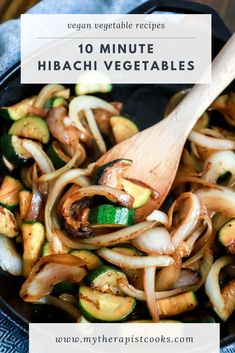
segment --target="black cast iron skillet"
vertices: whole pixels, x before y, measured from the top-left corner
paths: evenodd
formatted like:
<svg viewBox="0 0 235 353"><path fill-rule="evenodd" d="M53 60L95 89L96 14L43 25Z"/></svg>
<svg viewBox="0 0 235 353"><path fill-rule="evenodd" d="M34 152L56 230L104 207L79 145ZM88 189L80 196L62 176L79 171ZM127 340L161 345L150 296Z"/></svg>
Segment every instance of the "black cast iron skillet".
<svg viewBox="0 0 235 353"><path fill-rule="evenodd" d="M133 119L141 129L151 126L163 116L164 109L170 97L176 92L188 86L185 85L162 85L155 84L151 85L115 85L111 94L104 97L110 100L117 100L124 103L123 113ZM16 278L0 271L0 305L10 317L25 330L27 330L28 322L68 322L68 318L61 312L49 306L44 306L27 304L20 299L18 293L23 280L20 278ZM192 14L212 14L212 55L215 56L231 35L219 16L211 7L182 0L151 0L131 11L132 14L152 13L156 11ZM20 66L18 63L8 71L4 76L0 78L0 106L13 104L28 96L38 92L41 87L40 85L24 84L20 85ZM222 333L221 346L226 346L235 341L235 333L231 334L222 329ZM227 90L235 90L235 82Z"/></svg>

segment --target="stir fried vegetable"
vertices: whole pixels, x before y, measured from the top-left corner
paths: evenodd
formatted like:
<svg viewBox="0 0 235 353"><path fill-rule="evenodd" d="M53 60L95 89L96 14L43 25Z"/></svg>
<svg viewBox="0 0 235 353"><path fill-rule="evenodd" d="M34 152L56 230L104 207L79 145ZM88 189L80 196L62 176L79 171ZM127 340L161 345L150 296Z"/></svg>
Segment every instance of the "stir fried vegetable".
<svg viewBox="0 0 235 353"><path fill-rule="evenodd" d="M188 311L196 323L199 319L196 308L202 308L205 322L213 309L216 320L226 321L232 316L235 309L235 256L235 131L235 94L231 93L218 97L208 110L201 117L189 135L169 198L168 206L161 210L154 210L142 223L138 219L138 212L157 196L155 191L135 180L125 179L125 173L133 161L126 159L115 160L96 169L95 164L97 158L111 146L139 132L135 123L121 114L122 102L107 102L100 98L87 94L110 92L112 85L83 85L77 84L74 91L77 97L73 97L68 89L61 85L46 85L37 96L28 98L10 107L0 107L0 115L12 123L7 133L0 138L1 157L0 162L0 267L12 275L26 277L19 294L25 302L53 305L65 311L74 322L163 322L162 318L167 317L170 322L184 321ZM170 100L165 112L166 117L188 92L179 92ZM218 122L218 115L222 123L226 120L226 130ZM138 311L141 306L147 310Z"/></svg>

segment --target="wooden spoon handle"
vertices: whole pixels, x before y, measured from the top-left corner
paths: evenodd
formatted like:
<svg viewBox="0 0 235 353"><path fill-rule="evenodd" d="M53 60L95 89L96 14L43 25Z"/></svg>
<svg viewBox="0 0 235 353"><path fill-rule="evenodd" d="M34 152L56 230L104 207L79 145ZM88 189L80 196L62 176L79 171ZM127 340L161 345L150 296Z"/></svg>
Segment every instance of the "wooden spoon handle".
<svg viewBox="0 0 235 353"><path fill-rule="evenodd" d="M195 85L182 101L166 119L171 119L173 124L178 124L177 129L182 137L182 132L187 136L199 118L215 99L231 82L235 77L235 32L213 61L212 66L212 79L210 84L201 84Z"/></svg>

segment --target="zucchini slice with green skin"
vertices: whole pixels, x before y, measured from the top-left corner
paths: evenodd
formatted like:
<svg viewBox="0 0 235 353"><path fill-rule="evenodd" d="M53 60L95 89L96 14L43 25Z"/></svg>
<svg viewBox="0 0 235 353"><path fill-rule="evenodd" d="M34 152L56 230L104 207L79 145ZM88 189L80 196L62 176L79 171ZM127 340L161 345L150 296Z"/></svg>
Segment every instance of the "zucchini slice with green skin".
<svg viewBox="0 0 235 353"><path fill-rule="evenodd" d="M6 208L2 206L0 206L0 234L4 235L10 238L13 238L17 236L18 234L18 229L16 221L13 213Z"/></svg>
<svg viewBox="0 0 235 353"><path fill-rule="evenodd" d="M218 236L218 238L221 244L226 247L226 249L229 253L234 254L235 254L235 217L224 224L219 231Z"/></svg>
<svg viewBox="0 0 235 353"><path fill-rule="evenodd" d="M100 291L106 293L110 293L116 295L121 295L122 293L118 285L118 281L119 279L123 279L127 282L127 278L124 272L114 267L103 265L101 265L95 269L90 273L86 276L84 280L86 284L92 288Z"/></svg>
<svg viewBox="0 0 235 353"><path fill-rule="evenodd" d="M157 300L158 311L160 317L164 317L175 316L180 314L194 309L197 307L198 303L195 293L193 291L189 291L184 293L174 296Z"/></svg>
<svg viewBox="0 0 235 353"><path fill-rule="evenodd" d="M22 232L24 249L23 256L23 274L26 278L27 277L35 263L36 263L40 256L43 244L44 244L45 238L45 229L43 224L42 223L33 221L34 222L28 222L24 221L26 222L22 222L21 228Z"/></svg>
<svg viewBox="0 0 235 353"><path fill-rule="evenodd" d="M117 143L119 143L125 140L130 137L131 137L139 132L139 130L136 124L132 121L131 120L121 116L114 116L109 119L111 125L113 134L115 139Z"/></svg>
<svg viewBox="0 0 235 353"><path fill-rule="evenodd" d="M46 150L47 155L48 155L52 162L56 170L62 167L70 161L70 157L66 155L60 147L59 143L57 141L53 141Z"/></svg>
<svg viewBox="0 0 235 353"><path fill-rule="evenodd" d="M26 164L32 161L31 155L21 146L21 141L17 136L8 134L4 134L6 135L1 136L0 141L1 150L6 158L15 168Z"/></svg>
<svg viewBox="0 0 235 353"><path fill-rule="evenodd" d="M7 208L11 211L15 211L13 210L18 206L19 202L19 193L23 186L22 185L20 181L8 175L4 177L2 184L0 188L0 205L1 205Z"/></svg>
<svg viewBox="0 0 235 353"><path fill-rule="evenodd" d="M45 144L49 142L49 138L50 136L48 127L46 121L41 118L37 116L28 116L23 118L22 118L13 123L10 129L9 130L9 134L18 136L19 137L27 138L31 139L36 140Z"/></svg>
<svg viewBox="0 0 235 353"><path fill-rule="evenodd" d="M97 255L92 252L88 250L72 250L70 253L70 254L80 258L81 259L85 262L88 269L91 270L92 270L99 266L103 263L101 259Z"/></svg>
<svg viewBox="0 0 235 353"><path fill-rule="evenodd" d="M77 96L82 95L98 93L107 93L112 91L112 85L108 83L102 83L104 84L98 83L100 84L88 83L80 83L75 85L75 93Z"/></svg>
<svg viewBox="0 0 235 353"><path fill-rule="evenodd" d="M43 244L41 254L43 256L45 256L53 254L52 250L48 241L47 241Z"/></svg>
<svg viewBox="0 0 235 353"><path fill-rule="evenodd" d="M31 202L32 196L32 192L28 190L21 190L19 193L19 204L20 216L22 220L24 220L28 212L29 207Z"/></svg>
<svg viewBox="0 0 235 353"><path fill-rule="evenodd" d="M139 185L135 183L125 179L122 179L122 184L125 192L126 191L129 195L133 196L134 200L132 207L133 208L135 209L136 208L142 207L149 199L151 195L151 191L150 189Z"/></svg>
<svg viewBox="0 0 235 353"><path fill-rule="evenodd" d="M23 117L27 116L29 113L29 108L33 105L35 98L36 97L30 97L32 98L27 98L16 104L9 107L1 107L0 110L0 116L8 120L15 121L22 118Z"/></svg>
<svg viewBox="0 0 235 353"><path fill-rule="evenodd" d="M133 311L136 305L136 300L131 297L124 297L118 296L108 293L103 293L85 286L80 286L79 293L79 308L81 312L88 321L93 322L121 322L127 320L130 315Z"/></svg>
<svg viewBox="0 0 235 353"><path fill-rule="evenodd" d="M77 286L73 283L71 283L66 281L62 281L54 286L52 294L58 296L65 293L71 294L75 294L77 291Z"/></svg>
<svg viewBox="0 0 235 353"><path fill-rule="evenodd" d="M108 227L112 226L113 227L124 227L133 225L134 221L134 213L135 213L133 209L129 209L126 207L119 206L108 204L104 204L90 209L89 217L89 221L93 226L102 225L103 227L107 226Z"/></svg>
<svg viewBox="0 0 235 353"><path fill-rule="evenodd" d="M66 99L62 97L53 97L49 99L48 99L45 104L44 108L49 109L51 109L62 105L64 106L68 106L68 103Z"/></svg>

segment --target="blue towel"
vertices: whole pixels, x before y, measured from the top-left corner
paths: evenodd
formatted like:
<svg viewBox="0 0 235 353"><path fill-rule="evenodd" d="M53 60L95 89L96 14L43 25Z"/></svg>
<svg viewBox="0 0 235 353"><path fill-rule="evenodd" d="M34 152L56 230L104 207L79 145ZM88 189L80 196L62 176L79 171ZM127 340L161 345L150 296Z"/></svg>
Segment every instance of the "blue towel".
<svg viewBox="0 0 235 353"><path fill-rule="evenodd" d="M146 0L103 0L99 1L93 0L84 0L80 1L76 0L44 0L28 11L28 13L37 14L53 14L60 13L67 14L71 13L84 14L107 13L127 13ZM20 60L20 24L19 20L12 20L5 23L0 26L0 77L15 63Z"/></svg>
<svg viewBox="0 0 235 353"><path fill-rule="evenodd" d="M127 13L146 0L103 0L99 1L95 0L84 0L80 1L76 0L44 0L27 12L29 13L39 14L60 13L75 13L79 14L98 13ZM5 23L0 26L0 77L13 65L20 60L20 25L19 20L12 20ZM26 331L14 322L0 309L0 353L28 353L28 336ZM221 349L221 353L235 353L235 346L233 345L225 349Z"/></svg>

